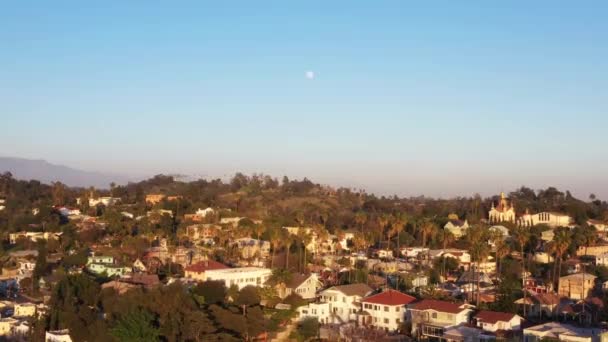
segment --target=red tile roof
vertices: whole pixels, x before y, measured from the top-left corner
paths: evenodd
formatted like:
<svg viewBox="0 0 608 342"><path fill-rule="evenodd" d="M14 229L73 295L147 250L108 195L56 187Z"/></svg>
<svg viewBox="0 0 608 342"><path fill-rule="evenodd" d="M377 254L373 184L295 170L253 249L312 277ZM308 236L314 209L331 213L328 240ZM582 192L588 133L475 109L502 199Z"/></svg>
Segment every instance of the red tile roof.
<svg viewBox="0 0 608 342"><path fill-rule="evenodd" d="M417 310L434 310L439 312L454 313L454 314L459 313L466 309L462 307L463 303L455 303L444 301L428 299L425 299L413 305L412 309Z"/></svg>
<svg viewBox="0 0 608 342"><path fill-rule="evenodd" d="M383 292L366 298L361 301L367 303L379 304L384 305L406 305L416 300L416 298L400 292L395 290L390 289Z"/></svg>
<svg viewBox="0 0 608 342"><path fill-rule="evenodd" d="M213 260L205 260L207 261L202 261L195 264L193 264L185 268L185 271L193 272L198 273L202 273L208 270L212 270L225 269L229 268L229 267L223 264Z"/></svg>
<svg viewBox="0 0 608 342"><path fill-rule="evenodd" d="M475 316L476 320L486 323L494 324L499 321L507 322L517 315L516 314L503 312L487 311L483 310L478 312Z"/></svg>

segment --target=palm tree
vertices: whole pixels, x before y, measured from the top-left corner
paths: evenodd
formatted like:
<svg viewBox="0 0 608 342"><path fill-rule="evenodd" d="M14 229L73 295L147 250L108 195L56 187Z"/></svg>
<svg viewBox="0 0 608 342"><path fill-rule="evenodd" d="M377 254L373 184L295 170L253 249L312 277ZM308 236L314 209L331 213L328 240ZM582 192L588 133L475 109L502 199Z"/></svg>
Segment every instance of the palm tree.
<svg viewBox="0 0 608 342"><path fill-rule="evenodd" d="M437 228L436 224L430 221L427 221L421 225L419 229L422 236L422 247L426 247L427 237L428 235L433 233Z"/></svg>
<svg viewBox="0 0 608 342"><path fill-rule="evenodd" d="M496 279L497 277L497 280L501 273L502 259L503 258L509 254L510 250L508 246L503 239L495 243L495 253L497 266Z"/></svg>
<svg viewBox="0 0 608 342"><path fill-rule="evenodd" d="M289 263L290 249L294 241L294 236L291 234L285 234L287 235L283 237L283 246L285 247L286 257L286 264L285 269L289 270Z"/></svg>
<svg viewBox="0 0 608 342"><path fill-rule="evenodd" d="M353 241L354 248L355 248L357 252L360 252L368 245L365 236L361 233L359 232L355 234Z"/></svg>
<svg viewBox="0 0 608 342"><path fill-rule="evenodd" d="M520 248L522 264L522 285L524 302L523 309L523 313L524 319L526 316L526 302L527 292L525 288L526 276L525 261L524 252L524 248L529 239L529 232L526 228L521 226L516 226L513 232L514 237L518 244Z"/></svg>
<svg viewBox="0 0 608 342"><path fill-rule="evenodd" d="M561 275L561 267L564 253L567 251L571 243L572 239L570 232L566 229L560 228L555 231L553 242L554 247L557 258L556 263L557 261L557 268L554 273L555 274L553 282L554 286Z"/></svg>
<svg viewBox="0 0 608 342"><path fill-rule="evenodd" d="M450 245L455 239L455 237L450 231L443 229L444 230L440 230L439 237L442 243L442 248L445 250L449 244ZM445 265L446 259L447 258L443 257L442 274L445 278Z"/></svg>
<svg viewBox="0 0 608 342"><path fill-rule="evenodd" d="M274 261L276 253L276 251L282 243L283 239L281 235L278 230L272 230L270 234L270 241L272 245L271 270L272 269L274 268Z"/></svg>
<svg viewBox="0 0 608 342"><path fill-rule="evenodd" d="M480 307L479 306L480 302L480 285L479 268L479 264L485 261L489 253L489 246L485 241L481 240L476 242L470 249L471 258L476 264L476 268L474 276L476 276L477 282L476 288L477 286L476 306Z"/></svg>
<svg viewBox="0 0 608 342"><path fill-rule="evenodd" d="M400 250L400 234L404 229L404 227L407 223L407 219L405 215L403 214L397 214L394 219L392 223L392 232L390 232L394 235L397 235L397 249Z"/></svg>
<svg viewBox="0 0 608 342"><path fill-rule="evenodd" d="M587 255L588 247L591 246L595 245L597 241L597 233L593 227L585 227L583 230L583 239L585 246L585 255ZM583 263L582 281L583 285L583 294L586 298L587 296L587 292L586 294L584 283L585 285L585 264ZM583 303L582 307L583 315L585 312L585 306Z"/></svg>
<svg viewBox="0 0 608 342"><path fill-rule="evenodd" d="M479 306L480 296L480 288L479 265L482 262L486 259L489 253L489 246L487 242L488 238L488 231L479 226L475 226L470 228L466 236L467 241L469 245L469 252L470 252L472 261L475 262L476 266L473 275L477 279L476 283L477 291L477 306Z"/></svg>
<svg viewBox="0 0 608 342"><path fill-rule="evenodd" d="M359 231L363 231L363 227L367 222L367 214L363 211L358 211L355 215L355 222L359 227Z"/></svg>
<svg viewBox="0 0 608 342"><path fill-rule="evenodd" d="M115 182L111 182L110 185L111 197L114 197L115 190L116 186L116 183Z"/></svg>
<svg viewBox="0 0 608 342"><path fill-rule="evenodd" d="M302 244L303 249L304 253L304 257L302 265L304 267L304 271L306 271L307 267L307 261L306 256L307 248L308 244L312 241L312 234L308 233L306 230L300 229L298 235L299 238ZM302 272L301 268L299 272Z"/></svg>
<svg viewBox="0 0 608 342"><path fill-rule="evenodd" d="M379 227L380 239L385 228L388 224L390 222L390 218L388 214L381 214L377 219ZM389 248L388 245L387 248Z"/></svg>

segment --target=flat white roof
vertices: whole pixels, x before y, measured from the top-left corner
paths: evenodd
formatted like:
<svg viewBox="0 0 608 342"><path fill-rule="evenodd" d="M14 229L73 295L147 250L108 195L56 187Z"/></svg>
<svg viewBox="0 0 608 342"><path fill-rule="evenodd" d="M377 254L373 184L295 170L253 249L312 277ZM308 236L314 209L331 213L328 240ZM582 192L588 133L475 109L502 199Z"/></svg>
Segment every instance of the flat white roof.
<svg viewBox="0 0 608 342"><path fill-rule="evenodd" d="M227 274L240 273L253 272L266 271L271 272L271 270L267 268L253 267L243 267L239 268L230 268L226 269L208 270L206 272L207 274L212 273L229 273Z"/></svg>

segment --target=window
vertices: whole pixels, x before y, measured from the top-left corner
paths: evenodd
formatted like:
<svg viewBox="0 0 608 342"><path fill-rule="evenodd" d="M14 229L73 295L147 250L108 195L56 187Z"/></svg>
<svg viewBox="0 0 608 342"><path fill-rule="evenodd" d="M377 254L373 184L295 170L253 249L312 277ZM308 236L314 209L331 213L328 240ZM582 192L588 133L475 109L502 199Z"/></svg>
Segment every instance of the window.
<svg viewBox="0 0 608 342"><path fill-rule="evenodd" d="M396 319L395 321L398 325L399 323L400 325L401 321L400 319Z"/></svg>
<svg viewBox="0 0 608 342"><path fill-rule="evenodd" d="M437 318L437 313L435 312L432 313L432 318L435 319Z"/></svg>
<svg viewBox="0 0 608 342"><path fill-rule="evenodd" d="M399 312L400 311L400 307L398 306L396 307L395 308L395 312Z"/></svg>
<svg viewBox="0 0 608 342"><path fill-rule="evenodd" d="M384 311L387 312L389 311L389 307L388 306L384 306Z"/></svg>
<svg viewBox="0 0 608 342"><path fill-rule="evenodd" d="M389 324L389 319L388 318L384 318L384 322L385 324Z"/></svg>

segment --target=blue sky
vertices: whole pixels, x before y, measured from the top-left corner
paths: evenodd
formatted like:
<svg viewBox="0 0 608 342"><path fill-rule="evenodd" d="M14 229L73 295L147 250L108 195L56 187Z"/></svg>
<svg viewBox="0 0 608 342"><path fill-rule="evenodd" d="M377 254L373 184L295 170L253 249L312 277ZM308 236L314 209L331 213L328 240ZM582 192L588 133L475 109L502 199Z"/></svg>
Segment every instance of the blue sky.
<svg viewBox="0 0 608 342"><path fill-rule="evenodd" d="M38 158L83 169L143 175L174 172L218 177L240 171L311 178L324 183L352 186L384 194L452 196L478 193L491 194L525 184L537 189L552 184L586 197L591 191L608 199L608 20L608 2L510 1L502 3L485 1L348 1L205 1L179 2L106 1L95 4L81 1L15 2L0 4L0 155ZM315 79L306 79L305 72L314 71Z"/></svg>

